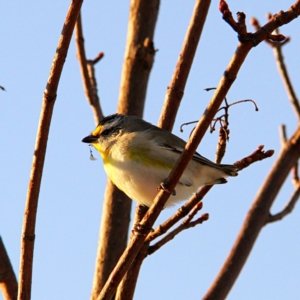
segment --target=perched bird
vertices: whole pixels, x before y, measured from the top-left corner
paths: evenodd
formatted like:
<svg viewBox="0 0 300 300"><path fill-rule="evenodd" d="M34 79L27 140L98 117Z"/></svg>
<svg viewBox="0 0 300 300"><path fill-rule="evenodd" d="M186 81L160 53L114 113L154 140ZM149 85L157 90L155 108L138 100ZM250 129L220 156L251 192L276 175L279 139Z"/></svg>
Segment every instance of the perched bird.
<svg viewBox="0 0 300 300"><path fill-rule="evenodd" d="M103 119L92 133L81 141L90 144L98 150L103 160L105 170L110 179L115 185L132 199L148 207L152 204L157 192L158 187L165 181L183 150L185 146L186 142L173 134L136 117L119 114L113 114ZM207 159L196 152L192 158L167 202L165 206L171 206L182 200L186 199L194 193L201 186L228 182L223 177L233 176L237 176L237 166L231 165L217 164Z"/></svg>

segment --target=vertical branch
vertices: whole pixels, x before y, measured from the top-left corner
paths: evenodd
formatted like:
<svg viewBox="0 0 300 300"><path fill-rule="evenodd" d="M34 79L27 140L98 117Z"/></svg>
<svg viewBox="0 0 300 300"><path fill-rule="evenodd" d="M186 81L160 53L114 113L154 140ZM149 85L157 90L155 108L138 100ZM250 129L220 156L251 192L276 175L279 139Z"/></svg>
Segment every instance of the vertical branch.
<svg viewBox="0 0 300 300"><path fill-rule="evenodd" d="M31 289L32 271L35 231L36 216L40 187L43 169L52 114L56 98L56 94L59 81L67 54L75 23L82 4L82 0L73 0L70 5L58 44L51 68L45 91L43 96L41 113L38 128L34 153L29 183L25 208L21 242L21 255L19 281L18 299L26 300L31 298Z"/></svg>
<svg viewBox="0 0 300 300"><path fill-rule="evenodd" d="M299 158L300 154L300 127L298 127L292 138L286 143L256 197L247 215L243 225L232 249L217 277L207 293L203 298L206 300L225 299L237 278L245 263L260 232L269 219L269 211L282 185L286 179L291 169L295 164Z"/></svg>
<svg viewBox="0 0 300 300"><path fill-rule="evenodd" d="M77 56L79 61L82 78L83 82L84 90L88 102L91 106L94 117L95 124L98 125L103 118L103 114L101 108L99 98L97 92L97 85L94 74L94 64L99 60L91 61L86 59L84 44L84 38L83 34L81 17L81 13L80 13L77 20L75 28L75 35L77 52ZM100 58L103 56L103 52L99 54Z"/></svg>
<svg viewBox="0 0 300 300"><path fill-rule="evenodd" d="M159 6L159 0L150 0L146 1L138 0L131 0L130 7L130 12L127 37L127 41L124 60L121 80L118 107L118 112L123 114L134 115L142 118L144 106L148 81L154 58L155 53L153 43L153 39ZM108 179L103 207L102 221L98 246L95 271L92 292L92 299L96 299L126 246L130 217L130 213L132 201L124 193L119 190Z"/></svg>
<svg viewBox="0 0 300 300"><path fill-rule="evenodd" d="M96 261L94 275L92 290L91 299L96 299L115 265L125 248L127 243L128 233L128 228L130 220L131 200L108 179L105 192L100 229Z"/></svg>
<svg viewBox="0 0 300 300"><path fill-rule="evenodd" d="M3 296L5 300L15 300L17 299L18 289L18 285L17 280L10 261L1 237L0 238L0 289L2 292Z"/></svg>
<svg viewBox="0 0 300 300"><path fill-rule="evenodd" d="M183 96L185 87L192 64L204 25L210 4L212 0L197 0L194 9L181 51L169 86L168 87L163 107L158 124L158 127L164 128L166 130L170 131L172 130L180 103Z"/></svg>
<svg viewBox="0 0 300 300"><path fill-rule="evenodd" d="M181 51L179 55L178 61L172 77L170 85L168 88L163 109L161 115L158 126L170 131L171 131L174 123L185 86L202 31L211 0L196 0L195 6ZM118 289L116 299L132 299L140 269L143 261L147 255L148 251L149 242L145 242L139 253L132 263L131 267L124 277ZM134 224L138 224L144 216L147 210L144 206L139 205L136 210L136 219Z"/></svg>
<svg viewBox="0 0 300 300"><path fill-rule="evenodd" d="M138 253L122 280L118 288L116 293L115 300L127 300L132 299L134 294L139 273L142 264L144 260L148 254L148 249L149 243L145 243ZM137 205L135 212L135 217L133 227L133 231L130 238L132 238L134 234L135 226L140 223L147 211L149 208L142 205Z"/></svg>
<svg viewBox="0 0 300 300"><path fill-rule="evenodd" d="M118 112L121 113L134 115L142 118L144 107L144 105L150 71L153 65L155 52L153 42L154 30L156 23L159 7L160 0L143 1L141 0L131 0L130 7L130 12L125 53L121 80L118 107Z"/></svg>

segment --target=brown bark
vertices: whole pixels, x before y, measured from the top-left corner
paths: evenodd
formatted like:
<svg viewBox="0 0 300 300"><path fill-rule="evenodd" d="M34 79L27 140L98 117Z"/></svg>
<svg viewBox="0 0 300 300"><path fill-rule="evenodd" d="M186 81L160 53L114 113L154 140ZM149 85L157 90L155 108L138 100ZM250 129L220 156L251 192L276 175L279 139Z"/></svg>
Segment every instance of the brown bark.
<svg viewBox="0 0 300 300"><path fill-rule="evenodd" d="M202 117L200 119L177 163L164 184L164 188L160 190L154 200L154 204L150 208L140 223L140 227L144 228L144 234L139 234L133 235L128 246L124 252L97 299L110 299L114 294L117 287L134 259L141 248L145 239L162 209L167 201L171 191L173 191L179 179L205 133L237 75L241 66L252 47L257 45L271 34L271 32L280 26L293 20L296 16L295 11L300 11L300 3L299 1L287 12L281 12L275 16L261 29L249 37L245 29L242 29L239 36L242 41L239 45L223 76L220 81L218 86ZM237 24L238 28L241 25L245 26L245 19L242 18ZM226 7L222 12L225 20Z"/></svg>
<svg viewBox="0 0 300 300"><path fill-rule="evenodd" d="M132 0L130 6L130 12L127 37L127 41L123 66L118 107L118 113L133 115L142 118L147 87L150 73L154 59L155 52L153 42L154 31L158 13L159 5L159 0L152 0L146 1L136 0ZM92 293L92 299L96 299L105 283L109 275L115 266L126 245L130 219L131 201L124 193L120 191L109 181L107 185L103 208L102 222L101 227L96 262L96 269L94 277Z"/></svg>
<svg viewBox="0 0 300 300"><path fill-rule="evenodd" d="M237 278L249 255L260 232L269 219L269 215L270 209L282 185L286 179L291 169L295 164L299 158L300 154L300 128L299 126L291 139L287 141L285 145L258 193L247 215L243 225L235 243L216 279L209 290L204 297L205 300L211 299L216 300L221 299L225 299Z"/></svg>
<svg viewBox="0 0 300 300"><path fill-rule="evenodd" d="M53 109L55 102L57 89L60 77L67 54L74 27L82 4L82 0L73 0L69 8L62 31L51 68L42 102L42 106L35 147L34 154L28 188L24 216L21 241L21 256L19 282L18 299L26 300L31 298L31 290L32 270L35 234L35 227L37 208L40 188L48 138Z"/></svg>
<svg viewBox="0 0 300 300"><path fill-rule="evenodd" d="M210 3L210 0L197 0L194 9L184 42L169 86L165 98L164 106L161 115L158 126L167 130L171 131L172 129L183 94L185 86L201 34L203 28ZM130 268L124 277L117 291L116 299L132 299L140 269L143 261L147 255L149 243L144 243L144 244L136 258L134 260ZM136 209L136 225L140 222L147 210L141 206Z"/></svg>
<svg viewBox="0 0 300 300"><path fill-rule="evenodd" d="M79 14L76 24L75 31L76 44L77 52L77 57L79 61L85 95L86 93L87 100L91 107L93 114L95 123L97 126L102 119L103 119L103 115L97 91L97 83L94 75L95 71L94 68L94 64L100 60L87 60L86 57L84 45L84 40L83 31L82 27L81 14ZM101 58L103 57L103 53L100 53Z"/></svg>
<svg viewBox="0 0 300 300"><path fill-rule="evenodd" d="M4 300L15 300L17 299L18 289L18 285L17 280L7 253L1 237L0 238L0 289L2 292Z"/></svg>
<svg viewBox="0 0 300 300"><path fill-rule="evenodd" d="M120 91L119 95L118 110L119 113L135 115L139 117L143 116L144 105L149 77L154 60L154 56L155 52L153 42L154 31L158 14L160 0L145 1L139 0L132 0L130 4L130 12L124 61L122 73Z"/></svg>
<svg viewBox="0 0 300 300"><path fill-rule="evenodd" d="M185 87L193 61L204 25L211 1L209 0L196 0L194 9L181 51L169 86L168 87L160 118L157 126L163 128L166 130L171 131L183 96Z"/></svg>

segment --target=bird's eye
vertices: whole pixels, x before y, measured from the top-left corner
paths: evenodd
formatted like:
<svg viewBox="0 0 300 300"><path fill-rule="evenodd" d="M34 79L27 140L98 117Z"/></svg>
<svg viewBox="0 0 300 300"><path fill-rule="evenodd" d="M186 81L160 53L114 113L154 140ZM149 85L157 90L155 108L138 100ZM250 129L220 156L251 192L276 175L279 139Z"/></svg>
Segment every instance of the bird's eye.
<svg viewBox="0 0 300 300"><path fill-rule="evenodd" d="M102 132L101 133L102 136L107 136L111 133L111 129L107 129Z"/></svg>

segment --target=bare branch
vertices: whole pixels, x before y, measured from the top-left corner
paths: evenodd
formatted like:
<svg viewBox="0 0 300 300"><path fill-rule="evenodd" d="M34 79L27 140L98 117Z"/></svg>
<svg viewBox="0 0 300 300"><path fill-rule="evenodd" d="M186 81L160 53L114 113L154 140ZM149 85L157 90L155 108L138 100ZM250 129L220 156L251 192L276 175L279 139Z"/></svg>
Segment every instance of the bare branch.
<svg viewBox="0 0 300 300"><path fill-rule="evenodd" d="M144 1L138 0L131 0L130 9L130 15L128 27L126 47L121 79L118 106L117 110L119 113L135 115L142 118L148 82L151 69L154 61L155 51L153 42L154 30L157 18L159 7L159 0Z"/></svg>
<svg viewBox="0 0 300 300"><path fill-rule="evenodd" d="M121 80L118 107L118 113L134 115L142 119L148 81L155 55L153 40L154 33L159 7L159 0L151 0L147 1L135 0L131 0L130 5L130 12L127 35L127 40ZM122 252L126 246L129 225L132 200L114 186L109 181L108 186L111 192L110 196L107 192L104 201L104 206L99 243L97 254L97 263L92 292L92 299L97 299L102 288L112 270L115 266ZM118 297L126 297L134 291L135 281L131 279L127 282L128 277L125 277L123 282L118 290ZM125 240L115 239L120 233L122 237L126 236ZM138 266L130 271L130 276L139 268ZM118 193L118 198L111 196ZM116 290L118 284L113 287Z"/></svg>
<svg viewBox="0 0 300 300"><path fill-rule="evenodd" d="M84 45L84 40L82 27L81 14L79 14L76 24L75 29L75 37L77 52L77 57L79 61L82 78L85 92L88 102L91 106L94 117L95 124L98 125L103 118L103 116L97 91L97 82L96 82L94 66L103 56L103 53L99 53L96 59L92 60L87 60L86 57Z"/></svg>
<svg viewBox="0 0 300 300"><path fill-rule="evenodd" d="M273 35L272 32L281 26L287 24L299 16L300 12L300 1L298 0L290 7L287 12L281 11L277 14L273 15L269 20L267 24L263 26L254 33L248 33L244 26L245 22L245 14L238 12L238 22L235 22L232 16L227 3L222 0L220 2L220 10L223 15L223 19L236 31L238 32L239 36L239 40L243 43L251 42L255 47L264 40L269 39L279 42L280 41L284 41L286 38L282 35Z"/></svg>
<svg viewBox="0 0 300 300"><path fill-rule="evenodd" d="M300 195L300 181L297 188L298 189L295 189L290 199L286 205L281 212L277 213L278 214L272 215L270 213L268 220L267 218L267 223L269 223L281 220L286 216L292 212L296 204L299 199Z"/></svg>
<svg viewBox="0 0 300 300"><path fill-rule="evenodd" d="M300 103L297 97L294 89L291 82L284 59L283 53L282 52L282 48L286 43L290 41L290 38L285 38L287 39L283 42L277 42L266 40L267 44L271 46L272 47L275 58L276 64L280 75L284 84L288 97L296 115L300 121ZM259 23L257 19L253 18L252 17L251 22L255 29L258 30L261 28ZM276 35L279 35L279 31L280 30L276 29L275 30ZM269 19L273 18L271 14L268 15Z"/></svg>
<svg viewBox="0 0 300 300"><path fill-rule="evenodd" d="M283 148L287 140L286 126L283 124L279 126L279 130L280 140L281 145Z"/></svg>
<svg viewBox="0 0 300 300"><path fill-rule="evenodd" d="M1 237L0 238L0 289L2 292L3 296L5 300L15 300L17 299L18 291L18 285L17 280L10 261Z"/></svg>
<svg viewBox="0 0 300 300"><path fill-rule="evenodd" d="M299 172L298 165L299 167L298 161L297 161L292 169L292 179L293 183L295 186L296 187L297 187L300 181L299 176L298 170Z"/></svg>
<svg viewBox="0 0 300 300"><path fill-rule="evenodd" d="M57 88L67 54L74 27L82 4L82 0L73 0L70 5L54 57L42 102L42 106L35 147L30 177L25 208L21 242L21 259L20 266L18 300L29 300L31 296L31 290L32 270L36 215L41 181L49 132L54 104L55 104Z"/></svg>
<svg viewBox="0 0 300 300"><path fill-rule="evenodd" d="M155 252L167 243L173 239L174 239L174 237L184 230L191 228L199 224L201 224L205 221L208 220L209 216L208 214L204 214L196 220L191 222L184 222L176 228L174 229L170 232L164 237L159 241L149 247L148 252L149 255L153 254Z"/></svg>
<svg viewBox="0 0 300 300"><path fill-rule="evenodd" d="M196 2L194 10L186 36L182 48L182 50L179 56L178 62L165 98L165 102L158 125L159 126L167 130L172 130L172 129L180 102L183 95L183 92L191 66L204 24L210 3L210 0L201 0ZM142 253L147 253L149 244L145 242L139 253L133 262L130 269L126 274L117 292L116 299L129 299L133 297L134 288L133 283L135 285L142 261L146 256ZM142 218L137 218L141 209L146 209L138 205L136 212L136 219L134 224L138 224ZM124 290L121 296L120 290Z"/></svg>
<svg viewBox="0 0 300 300"><path fill-rule="evenodd" d="M289 139L283 148L256 197L248 213L235 243L231 251L217 277L207 293L203 298L204 300L213 299L225 299L242 269L261 230L268 220L270 208L274 201L280 189L287 177L291 169L300 156L300 125L290 140Z"/></svg>
<svg viewBox="0 0 300 300"><path fill-rule="evenodd" d="M101 292L97 300L109 299L113 296L118 285L142 246L146 236L149 232L168 199L170 195L169 191L173 191L177 183L209 126L236 77L238 72L248 53L254 45L256 45L266 38L268 30L272 31L276 28L293 20L296 16L294 10L293 13L287 13L281 12L276 18L272 18L264 28L253 35L254 39L248 42L239 43L238 47L221 80L205 112L200 119L197 125L185 147L175 166L166 180L164 186L165 188L160 190L154 200L154 202L139 225L144 228L144 234L137 234L132 237L128 246L124 252ZM300 1L298 6L294 8L300 10Z"/></svg>
<svg viewBox="0 0 300 300"><path fill-rule="evenodd" d="M241 170L253 163L259 160L262 160L266 158L270 157L274 154L274 150L263 151L264 146L260 145L262 146L258 146L257 150L256 150L250 155L234 163L239 169L240 170Z"/></svg>
<svg viewBox="0 0 300 300"><path fill-rule="evenodd" d="M185 87L191 67L201 35L211 1L212 0L197 0L194 9L191 19L175 69L170 83L167 90L163 107L158 124L157 126L169 131L172 130L180 103L183 96Z"/></svg>
<svg viewBox="0 0 300 300"><path fill-rule="evenodd" d="M97 299L100 292L116 263L120 257L126 246L128 238L128 225L130 221L131 200L121 191L115 187L108 178L105 193L101 221L98 245L94 276L91 297L91 299Z"/></svg>

